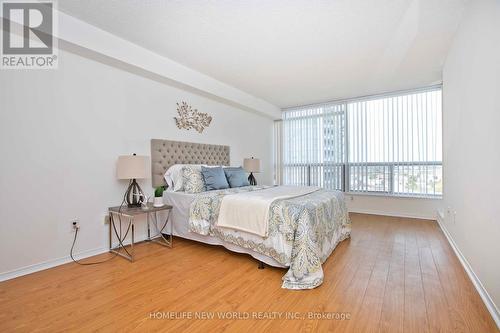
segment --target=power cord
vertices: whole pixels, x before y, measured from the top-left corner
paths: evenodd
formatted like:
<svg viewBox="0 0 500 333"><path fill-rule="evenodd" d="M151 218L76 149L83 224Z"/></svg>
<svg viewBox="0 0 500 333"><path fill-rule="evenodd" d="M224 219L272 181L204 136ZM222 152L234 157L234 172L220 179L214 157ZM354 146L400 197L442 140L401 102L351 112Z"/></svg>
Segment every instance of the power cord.
<svg viewBox="0 0 500 333"><path fill-rule="evenodd" d="M72 261L80 265L94 265L103 263L111 260L118 256L120 249L122 248L129 254L125 247L123 246L123 242L128 234L130 227L131 223L129 223L127 230L122 239L121 234L122 227L121 214L121 210L126 200L126 194L124 194L123 199L121 203L118 211L118 215L120 227L120 235L119 235L113 222L114 233L118 236L118 240L121 246L114 254L113 256L104 260L95 262L82 262L74 258L73 253L74 247L78 236L79 226L75 226L75 234L72 245L70 251L70 256ZM112 223L111 219L108 223Z"/></svg>
<svg viewBox="0 0 500 333"><path fill-rule="evenodd" d="M113 259L117 256L117 253L116 253L111 257L101 261L93 262L81 262L73 257L73 252L74 246L76 242L79 229L79 227L76 227L75 231L75 235L73 241L70 252L70 256L73 261L74 262L80 265L91 265L100 264L109 261Z"/></svg>

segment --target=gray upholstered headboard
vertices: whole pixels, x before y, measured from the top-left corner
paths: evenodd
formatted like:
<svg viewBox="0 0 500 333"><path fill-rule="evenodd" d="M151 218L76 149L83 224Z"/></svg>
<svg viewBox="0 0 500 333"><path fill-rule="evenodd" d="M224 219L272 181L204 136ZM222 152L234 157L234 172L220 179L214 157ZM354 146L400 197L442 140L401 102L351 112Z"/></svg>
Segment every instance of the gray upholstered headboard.
<svg viewBox="0 0 500 333"><path fill-rule="evenodd" d="M196 164L219 165L230 165L230 146L216 145L175 141L156 139L151 139L151 154L152 184L155 187L166 185L163 175L169 167L176 164Z"/></svg>

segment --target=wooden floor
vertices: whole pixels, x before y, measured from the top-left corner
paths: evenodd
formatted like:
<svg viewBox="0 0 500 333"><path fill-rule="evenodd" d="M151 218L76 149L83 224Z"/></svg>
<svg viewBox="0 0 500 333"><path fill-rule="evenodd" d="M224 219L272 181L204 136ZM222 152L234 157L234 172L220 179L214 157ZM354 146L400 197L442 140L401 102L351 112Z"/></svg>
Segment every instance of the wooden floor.
<svg viewBox="0 0 500 333"><path fill-rule="evenodd" d="M220 247L205 245L177 238L173 249L167 249L156 244L141 244L136 248L137 261L132 264L118 257L107 263L95 266L81 266L70 264L0 283L0 331L44 331L48 332L69 331L173 331L285 332L497 332L496 326L438 226L436 222L353 214L352 238L341 243L324 265L325 281L318 289L304 291L281 290L281 278L286 270L270 268L258 271L256 261L247 256L231 253ZM183 319L182 316L217 316L230 312L240 319ZM247 316L272 316L288 315L289 319L246 319ZM345 320L331 319L336 313L343 313Z"/></svg>

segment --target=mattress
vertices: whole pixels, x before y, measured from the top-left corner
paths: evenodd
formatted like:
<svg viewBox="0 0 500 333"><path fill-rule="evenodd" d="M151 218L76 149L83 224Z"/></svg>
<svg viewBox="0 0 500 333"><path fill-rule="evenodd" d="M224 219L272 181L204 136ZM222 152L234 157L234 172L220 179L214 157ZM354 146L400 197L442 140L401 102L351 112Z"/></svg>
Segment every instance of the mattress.
<svg viewBox="0 0 500 333"><path fill-rule="evenodd" d="M296 187L256 185L197 193L190 205L188 223L190 231L204 236L210 236L272 258L282 265L290 268L283 278L282 287L288 289L312 289L322 284L324 276L322 265L341 241L350 237L350 222L343 192L312 187L307 190L308 194L300 195ZM249 207L256 207L263 203L261 198L266 198L265 203L270 203L267 214L267 221L256 221L266 225L267 234L263 236L254 232L256 228L241 228L241 222L246 219L239 214L253 214ZM218 225L222 207L227 198L231 203L233 213L231 219L243 219L223 226ZM256 210L256 215L249 218L252 222L259 214ZM287 192L290 195L279 195Z"/></svg>
<svg viewBox="0 0 500 333"><path fill-rule="evenodd" d="M226 198L240 197L245 200L233 200L237 205L232 211L248 211L248 206L255 206L255 201L274 193L278 190L293 193L289 188L278 189L268 186L260 185L209 191L193 194L168 191L164 193L166 203L173 206L172 216L174 235L208 244L221 245L234 252L245 253L272 266L289 268L283 279L282 287L288 289L312 289L322 284L324 276L322 265L341 241L350 237L350 222L343 192L315 188L308 194L283 198L278 196L271 202L267 219L267 236L240 230L237 223L230 227L217 225L222 204ZM259 195L249 196L253 192Z"/></svg>
<svg viewBox="0 0 500 333"><path fill-rule="evenodd" d="M226 242L218 238L208 235L202 235L189 231L189 211L192 203L199 194L190 194L183 192L164 191L163 196L164 203L172 206L171 220L173 223L173 232L174 236L196 241L212 245L218 245L223 246L229 250L235 252L248 254L254 258L274 267L285 268L286 266L281 264L272 258L256 252L250 249L244 248L234 244ZM243 232L239 234L246 238L251 239L258 236Z"/></svg>

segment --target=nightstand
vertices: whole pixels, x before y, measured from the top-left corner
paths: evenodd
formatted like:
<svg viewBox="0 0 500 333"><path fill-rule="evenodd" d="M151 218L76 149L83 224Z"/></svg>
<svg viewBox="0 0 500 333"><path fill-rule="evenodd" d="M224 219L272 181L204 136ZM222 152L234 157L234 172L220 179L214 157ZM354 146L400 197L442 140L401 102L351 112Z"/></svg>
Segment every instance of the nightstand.
<svg viewBox="0 0 500 333"><path fill-rule="evenodd" d="M173 221L170 221L170 231L168 239L162 234L169 221L172 208L169 204L161 207L155 207L149 204L147 210L140 207L131 207L123 206L111 207L108 209L110 218L109 225L109 252L114 253L130 261L134 261L134 229L135 217L146 214L147 218L148 236L146 241L157 243L164 246L173 248ZM158 223L158 212L167 211L168 213L164 223L159 228ZM130 231L131 233L131 239L130 250L122 243ZM118 240L118 245L113 248L113 232ZM122 223L125 223L126 231L122 235ZM153 236L150 235L152 231L157 233ZM154 227L155 231L151 230L151 225ZM124 253L119 252L122 248Z"/></svg>

